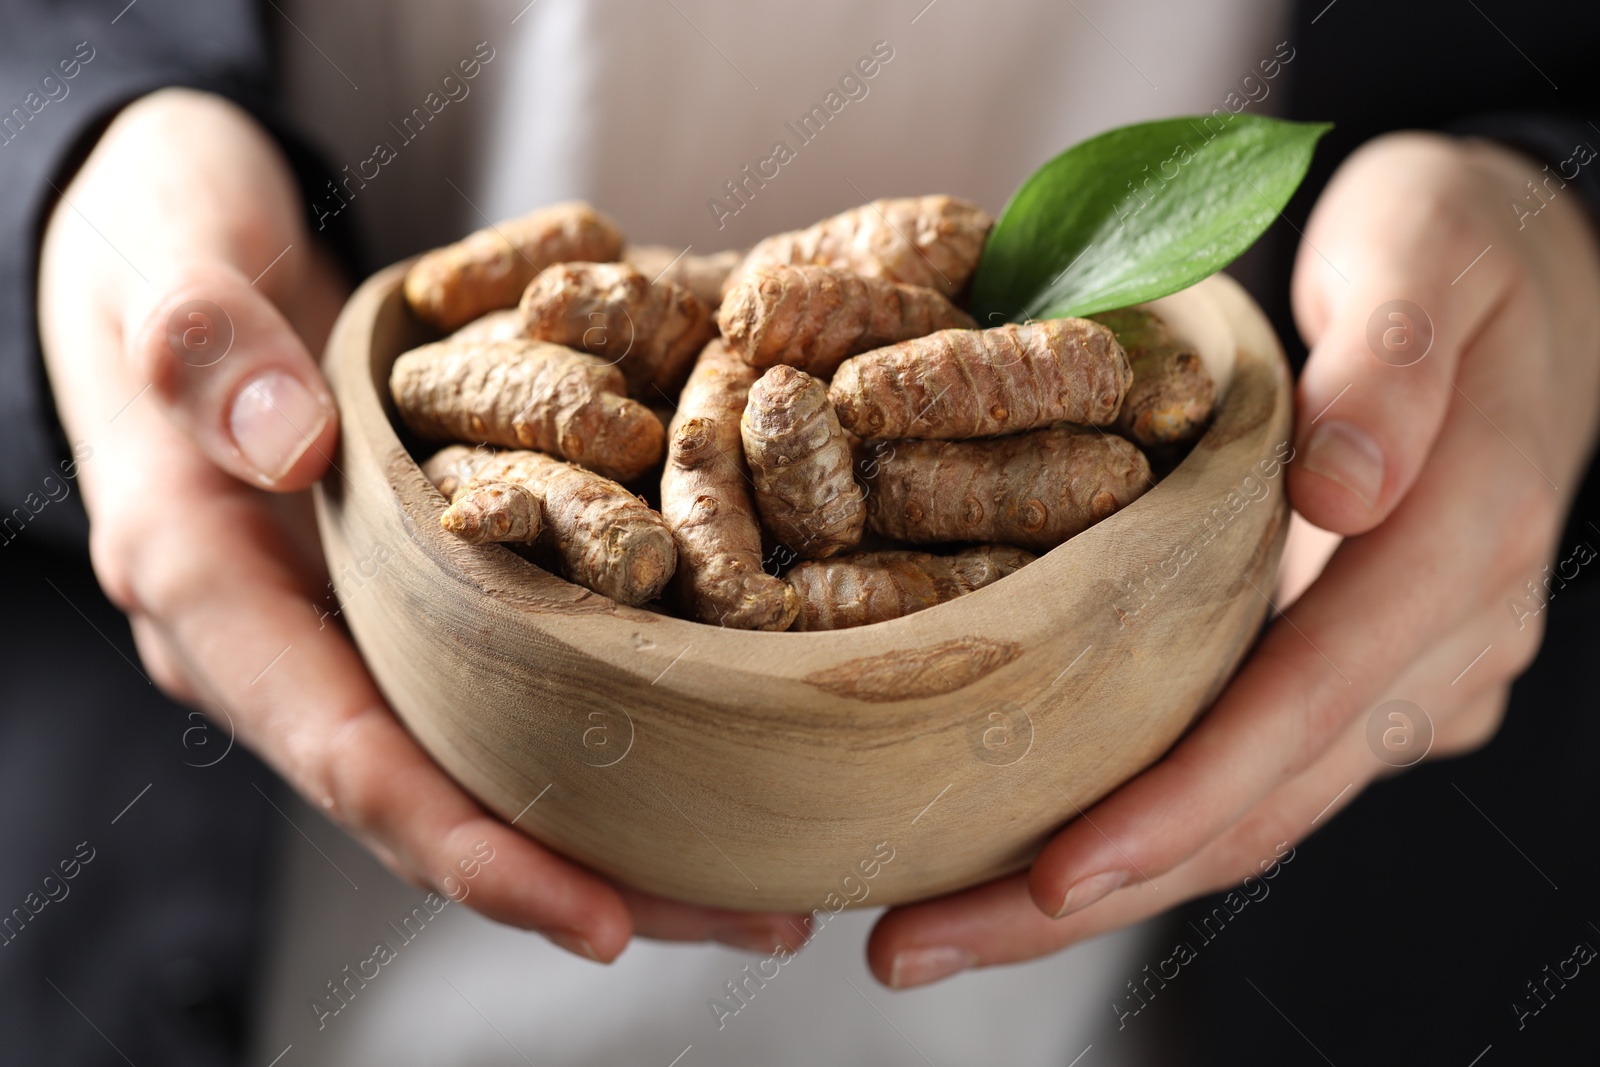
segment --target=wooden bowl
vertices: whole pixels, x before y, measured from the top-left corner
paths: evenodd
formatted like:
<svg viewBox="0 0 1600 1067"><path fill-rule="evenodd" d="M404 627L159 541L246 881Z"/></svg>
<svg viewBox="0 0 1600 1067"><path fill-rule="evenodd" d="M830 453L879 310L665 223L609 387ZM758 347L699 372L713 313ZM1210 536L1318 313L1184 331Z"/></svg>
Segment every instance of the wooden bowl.
<svg viewBox="0 0 1600 1067"><path fill-rule="evenodd" d="M330 337L325 368L344 420L336 467L316 493L322 540L349 628L387 699L424 748L476 798L539 841L625 884L684 901L758 911L906 902L973 885L1025 867L1050 832L1159 757L1215 697L1250 646L1262 621L1288 522L1281 469L1292 418L1286 362L1269 324L1236 282L1219 275L1160 303L1178 329L1231 381L1211 429L1182 464L1137 502L992 587L900 620L840 632L774 633L726 630L617 604L547 573L501 546L467 547L438 526L445 500L425 479L396 432L385 381L397 354L431 337L403 306L403 263L371 277L350 300Z"/></svg>

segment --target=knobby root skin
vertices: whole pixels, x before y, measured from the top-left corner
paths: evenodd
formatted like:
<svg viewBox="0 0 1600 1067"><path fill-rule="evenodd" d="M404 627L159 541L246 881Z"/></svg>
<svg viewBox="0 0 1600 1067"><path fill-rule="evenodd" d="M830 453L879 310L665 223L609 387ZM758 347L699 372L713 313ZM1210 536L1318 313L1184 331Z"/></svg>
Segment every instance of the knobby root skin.
<svg viewBox="0 0 1600 1067"><path fill-rule="evenodd" d="M540 272L523 293L519 305L525 332L530 337L583 350L619 366L631 395L643 399L677 394L697 353L716 332L711 310L687 289L670 282L652 282L645 274L623 263L578 263L555 264Z"/></svg>
<svg viewBox="0 0 1600 1067"><path fill-rule="evenodd" d="M1070 318L1008 325L984 330L945 330L845 359L834 375L829 394L843 427L866 439L920 438L948 440L1005 435L1066 421L1089 426L1113 423L1133 375L1127 359L1109 328L1087 320Z"/></svg>
<svg viewBox="0 0 1600 1067"><path fill-rule="evenodd" d="M531 340L468 342L446 340L401 354L391 371L390 387L397 409L408 427L424 438L537 449L580 464L619 481L633 479L659 462L665 449L664 430L658 418L644 405L626 397L622 372L588 355L556 345Z"/></svg>
<svg viewBox="0 0 1600 1067"><path fill-rule="evenodd" d="M862 275L835 267L774 265L752 271L726 294L716 319L728 343L747 363L763 368L784 363L826 380L846 357L946 329L975 329L975 321L935 290Z"/></svg>
<svg viewBox="0 0 1600 1067"><path fill-rule="evenodd" d="M763 570L763 546L741 440L740 419L757 372L732 355L720 341L712 341L701 354L685 386L669 434L668 457L661 484L662 513L674 537L679 562L674 584L678 600L697 621L739 629L781 630L788 629L800 607L793 588Z"/></svg>
<svg viewBox="0 0 1600 1067"><path fill-rule="evenodd" d="M538 452L522 450L496 451L450 446L431 458L422 469L442 490L453 484L452 504L440 518L447 530L469 521L457 510L469 506L479 509L475 521L484 526L499 521L495 508L513 508L517 498L508 493L497 497L479 491L496 487L517 487L534 496L542 509L543 525L534 543L542 553L554 559L564 577L623 604L637 606L657 597L671 579L677 561L673 538L663 518L622 486L595 473Z"/></svg>
<svg viewBox="0 0 1600 1067"><path fill-rule="evenodd" d="M421 463L421 470L425 477L443 494L447 501L452 500L463 483L471 478L473 472L493 454L491 450L456 444L445 446Z"/></svg>
<svg viewBox="0 0 1600 1067"><path fill-rule="evenodd" d="M870 529L885 537L915 544L950 542L994 542L1045 552L1142 496L1152 483L1151 467L1140 449L1121 437L1063 426L986 441L901 441L881 462L868 504Z"/></svg>
<svg viewBox="0 0 1600 1067"><path fill-rule="evenodd" d="M824 558L846 550L859 543L865 518L863 495L852 474L852 452L820 380L784 364L769 369L751 388L741 423L742 439L753 482L757 507L766 530L802 558Z"/></svg>
<svg viewBox="0 0 1600 1067"><path fill-rule="evenodd" d="M514 307L497 309L475 319L451 333L446 340L465 342L499 341L524 339L528 337L520 310Z"/></svg>
<svg viewBox="0 0 1600 1067"><path fill-rule="evenodd" d="M554 263L570 261L615 261L622 249L622 235L614 223L585 202L562 202L475 232L457 242L425 254L409 269L404 282L405 297L414 314L442 331L452 331L494 309L513 307L537 272Z"/></svg>
<svg viewBox="0 0 1600 1067"><path fill-rule="evenodd" d="M703 255L697 255L674 247L655 245L629 245L623 249L622 260L656 282L670 282L687 288L709 308L715 310L720 301L724 282L745 256L742 250L729 250Z"/></svg>
<svg viewBox="0 0 1600 1067"><path fill-rule="evenodd" d="M843 268L861 275L935 289L948 298L956 296L964 287L976 267L993 218L972 202L943 195L878 200L825 219L806 229L770 236L754 246L724 285L725 293L748 272L767 266L813 264Z"/></svg>
<svg viewBox="0 0 1600 1067"><path fill-rule="evenodd" d="M441 516L441 526L469 544L504 543L533 543L541 528L542 508L538 497L521 484L493 483L476 483L453 498L451 505Z"/></svg>
<svg viewBox="0 0 1600 1067"><path fill-rule="evenodd" d="M901 617L940 604L997 581L1035 559L1029 552L1007 545L981 545L946 557L918 551L857 552L836 559L803 561L789 571L785 579L797 593L801 607L793 628L797 630L822 630L855 627Z"/></svg>
<svg viewBox="0 0 1600 1067"><path fill-rule="evenodd" d="M1146 310L1130 308L1096 314L1093 319L1111 328L1129 357L1133 378L1115 424L1117 431L1147 449L1191 444L1203 434L1214 410L1217 388L1201 357L1193 348L1175 339L1160 316Z"/></svg>

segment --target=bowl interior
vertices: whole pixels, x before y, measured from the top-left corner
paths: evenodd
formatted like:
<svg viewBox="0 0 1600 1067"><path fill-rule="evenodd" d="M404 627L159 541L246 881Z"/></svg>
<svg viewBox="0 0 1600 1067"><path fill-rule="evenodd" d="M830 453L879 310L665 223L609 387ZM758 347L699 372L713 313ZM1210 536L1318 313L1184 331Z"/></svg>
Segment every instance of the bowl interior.
<svg viewBox="0 0 1600 1067"><path fill-rule="evenodd" d="M1139 513L1169 507L1163 485L1193 459L1197 465L1215 462L1201 449L1222 427L1239 351L1233 322L1216 298L1215 280L1207 281L1139 306L1162 315L1175 337L1197 349L1217 387L1217 416L1209 433L1180 464L1139 500L1096 526L1111 528L1139 521ZM441 445L418 440L403 426L386 385L395 360L406 350L440 339L441 334L411 314L398 287L409 260L384 271L394 274L372 323L368 383L383 412L390 432L417 465ZM579 596L595 595L549 571L502 544L475 548L482 556L526 573L529 580L558 582ZM668 618L692 628L728 635L744 632L764 641L779 636L763 632L733 631L647 609L612 605L622 615L642 610L657 618ZM919 615L956 613L972 603L972 598L1009 583L1026 569L966 596L922 611ZM412 518L421 523L435 523L445 501L440 493L426 507L413 509ZM825 632L783 633L783 639L819 641ZM904 620L890 620L851 629L851 634L870 629L892 628ZM1069 549L1070 540L1041 557L1056 557ZM1255 405L1263 398L1253 393L1245 402ZM1223 426L1222 435L1234 432Z"/></svg>

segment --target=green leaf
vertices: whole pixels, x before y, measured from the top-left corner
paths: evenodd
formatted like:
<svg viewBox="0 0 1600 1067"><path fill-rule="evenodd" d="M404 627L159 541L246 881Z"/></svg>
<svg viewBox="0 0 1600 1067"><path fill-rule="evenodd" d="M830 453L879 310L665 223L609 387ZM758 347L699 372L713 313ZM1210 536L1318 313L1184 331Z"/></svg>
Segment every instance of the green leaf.
<svg viewBox="0 0 1600 1067"><path fill-rule="evenodd" d="M1247 249L1277 217L1306 174L1316 143L1331 124L1294 122L1247 114L1221 114L1147 122L1111 130L1074 146L1049 161L1024 182L1004 208L986 244L975 278L971 302L973 313L982 324L1086 315L1158 298L1188 286L1225 267Z"/></svg>

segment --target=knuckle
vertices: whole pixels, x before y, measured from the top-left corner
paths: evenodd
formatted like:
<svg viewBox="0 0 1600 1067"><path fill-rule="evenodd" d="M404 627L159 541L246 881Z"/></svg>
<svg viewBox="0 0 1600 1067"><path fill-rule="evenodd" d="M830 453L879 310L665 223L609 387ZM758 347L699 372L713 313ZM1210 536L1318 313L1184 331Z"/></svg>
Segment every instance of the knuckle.
<svg viewBox="0 0 1600 1067"><path fill-rule="evenodd" d="M1353 700L1342 693L1319 702L1308 702L1304 717L1305 727L1301 732L1298 745L1293 750L1295 756L1288 770L1288 774L1299 774L1324 755L1330 743L1354 721L1363 709Z"/></svg>
<svg viewBox="0 0 1600 1067"><path fill-rule="evenodd" d="M184 702L194 701L199 695L165 636L153 622L145 617L132 620L132 630L139 657L152 682L171 698Z"/></svg>
<svg viewBox="0 0 1600 1067"><path fill-rule="evenodd" d="M1522 485L1509 500L1493 500L1497 517L1490 520L1499 526L1495 549L1489 561L1490 588L1514 587L1524 593L1531 592L1547 579L1546 567L1551 558L1554 544L1560 532L1560 498L1558 492L1540 480L1533 480Z"/></svg>
<svg viewBox="0 0 1600 1067"><path fill-rule="evenodd" d="M380 837L391 815L392 798L388 796L387 770L381 762L373 759L364 742L368 712L359 712L337 725L320 751L307 753L312 772L309 793L328 816L358 835Z"/></svg>
<svg viewBox="0 0 1600 1067"><path fill-rule="evenodd" d="M1387 170L1382 180L1400 194L1387 202L1369 206L1380 230L1399 248L1404 248L1411 263L1422 269L1441 261L1465 264L1501 235L1505 221L1500 215L1504 201L1503 196L1487 195L1482 177L1470 163L1470 157L1458 142L1444 137L1402 135L1394 139L1408 142L1397 152L1384 153L1392 163L1404 156L1405 174L1397 179ZM1439 280L1437 269L1425 269L1415 277L1436 279L1431 291L1443 299L1452 276L1446 274ZM1502 260L1478 265L1482 272L1492 274L1503 269ZM1368 176L1376 181L1376 171Z"/></svg>
<svg viewBox="0 0 1600 1067"><path fill-rule="evenodd" d="M1238 885L1248 878L1259 876L1278 859L1276 849L1279 844L1297 842L1303 834L1302 825L1279 805L1268 802L1251 811L1229 832L1208 849L1199 874L1208 891L1215 891Z"/></svg>
<svg viewBox="0 0 1600 1067"><path fill-rule="evenodd" d="M107 599L129 618L136 648L150 680L167 695L179 701L193 700L198 693L168 633L166 622L171 619L171 598L163 580L155 577L144 561L148 542L129 522L101 522L90 526L90 559L98 582Z"/></svg>
<svg viewBox="0 0 1600 1067"><path fill-rule="evenodd" d="M1481 748L1492 740L1503 723L1509 699L1509 686L1502 686L1488 692L1445 724L1435 742L1435 754L1439 756L1453 756L1464 755Z"/></svg>
<svg viewBox="0 0 1600 1067"><path fill-rule="evenodd" d="M178 307L170 294L161 299L150 311L146 319L127 335L125 343L125 357L134 374L147 380L158 395L167 395L172 392L179 365L175 355L166 342L165 318Z"/></svg>
<svg viewBox="0 0 1600 1067"><path fill-rule="evenodd" d="M101 587L107 598L121 611L129 616L140 614L140 606L135 596L133 577L136 546L122 525L106 522L91 523L89 534L89 545L91 564Z"/></svg>
<svg viewBox="0 0 1600 1067"><path fill-rule="evenodd" d="M1468 187L1465 181L1447 179L1421 187L1416 205L1415 225L1418 236L1440 248L1449 248L1460 254L1470 250L1474 255L1481 246L1480 239L1487 228L1476 196Z"/></svg>
<svg viewBox="0 0 1600 1067"><path fill-rule="evenodd" d="M1558 532L1563 509L1564 495L1554 486L1540 477L1530 475L1522 481L1512 502L1522 520L1521 524L1532 526L1541 534L1546 546Z"/></svg>
<svg viewBox="0 0 1600 1067"><path fill-rule="evenodd" d="M171 543L171 537L158 529L142 534L135 532L126 536L135 543L123 553L129 565L129 587L134 610L170 623L179 619L184 611L204 597L214 594L218 577L214 568L198 554Z"/></svg>
<svg viewBox="0 0 1600 1067"><path fill-rule="evenodd" d="M144 317L129 333L126 343L126 359L135 372L147 378L158 394L170 397L180 391L187 369L209 367L223 348L231 344L234 326L225 304L234 303L227 295L238 279L224 276L220 269L189 266L161 281L160 296L145 310Z"/></svg>
<svg viewBox="0 0 1600 1067"><path fill-rule="evenodd" d="M1543 612L1527 620L1526 624L1515 639L1508 643L1509 654L1506 658L1503 673L1503 677L1514 678L1519 676L1533 664L1542 645L1546 624Z"/></svg>
<svg viewBox="0 0 1600 1067"><path fill-rule="evenodd" d="M212 501L196 493L172 472L170 456L156 450L120 456L116 464L102 471L90 501L89 551L93 568L105 594L124 613L135 616L149 615L170 632L183 611L207 597L214 598L232 572L218 569L216 554L205 550L217 531ZM238 534L240 526L236 521L226 529Z"/></svg>
<svg viewBox="0 0 1600 1067"><path fill-rule="evenodd" d="M1276 690L1280 710L1276 718L1285 734L1280 750L1290 754L1282 770L1284 774L1296 773L1308 766L1323 752L1330 738L1345 726L1357 710L1343 692L1346 687L1341 684L1335 689L1336 676L1316 681L1305 676L1302 663L1285 653L1276 665L1278 675Z"/></svg>

